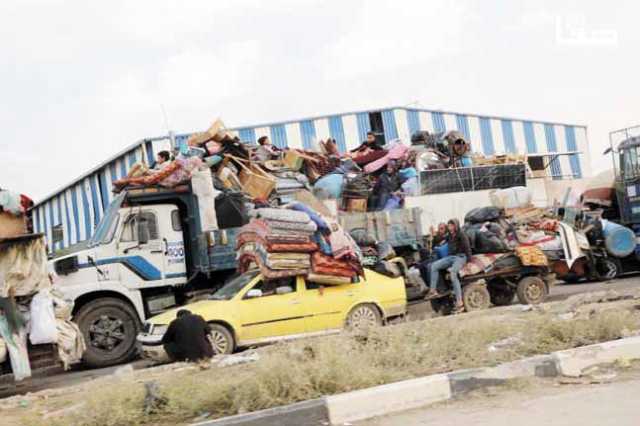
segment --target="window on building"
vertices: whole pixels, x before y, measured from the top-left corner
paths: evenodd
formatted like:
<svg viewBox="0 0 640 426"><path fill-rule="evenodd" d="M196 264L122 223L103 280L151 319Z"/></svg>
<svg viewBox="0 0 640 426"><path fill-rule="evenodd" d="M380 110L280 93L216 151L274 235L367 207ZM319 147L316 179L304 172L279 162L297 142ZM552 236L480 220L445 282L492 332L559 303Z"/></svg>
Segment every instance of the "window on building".
<svg viewBox="0 0 640 426"><path fill-rule="evenodd" d="M533 157L528 157L528 162L529 166L533 172L534 171L545 170L545 161L544 157L540 156L537 156Z"/></svg>
<svg viewBox="0 0 640 426"><path fill-rule="evenodd" d="M64 242L64 232L62 224L59 224L52 227L52 240L53 244L60 243Z"/></svg>
<svg viewBox="0 0 640 426"><path fill-rule="evenodd" d="M369 115L370 126L371 130L375 133L379 144L382 145L386 143L384 132L384 125L382 116L382 112L370 112Z"/></svg>
<svg viewBox="0 0 640 426"><path fill-rule="evenodd" d="M129 216L126 221L124 227L121 238L121 242L133 242L138 241L138 225L141 220L146 220L149 228L149 240L157 240L158 238L157 220L155 214L151 212L142 212L137 214Z"/></svg>

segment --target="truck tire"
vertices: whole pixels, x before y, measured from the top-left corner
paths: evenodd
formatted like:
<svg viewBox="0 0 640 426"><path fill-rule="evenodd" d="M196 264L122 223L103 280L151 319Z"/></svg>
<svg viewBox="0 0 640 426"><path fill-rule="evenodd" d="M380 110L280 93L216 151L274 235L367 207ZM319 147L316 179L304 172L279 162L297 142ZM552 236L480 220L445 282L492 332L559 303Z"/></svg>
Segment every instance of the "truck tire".
<svg viewBox="0 0 640 426"><path fill-rule="evenodd" d="M141 326L138 316L134 308L128 302L112 297L106 297L91 301L80 308L75 316L75 320L84 336L87 348L83 356L83 360L86 365L96 368L109 366L125 362L133 358L136 353L136 338Z"/></svg>
<svg viewBox="0 0 640 426"><path fill-rule="evenodd" d="M463 287L462 292L462 297L465 309L468 312L486 309L490 307L491 301L490 293L484 283L472 283Z"/></svg>
<svg viewBox="0 0 640 426"><path fill-rule="evenodd" d="M215 355L224 354L230 354L234 352L235 348L235 341L233 335L228 328L220 324L214 323L210 324L211 331L210 340Z"/></svg>
<svg viewBox="0 0 640 426"><path fill-rule="evenodd" d="M518 299L521 304L530 304L530 305L542 303L546 298L548 292L546 284L540 277L534 276L526 276L519 281L517 287L517 295Z"/></svg>

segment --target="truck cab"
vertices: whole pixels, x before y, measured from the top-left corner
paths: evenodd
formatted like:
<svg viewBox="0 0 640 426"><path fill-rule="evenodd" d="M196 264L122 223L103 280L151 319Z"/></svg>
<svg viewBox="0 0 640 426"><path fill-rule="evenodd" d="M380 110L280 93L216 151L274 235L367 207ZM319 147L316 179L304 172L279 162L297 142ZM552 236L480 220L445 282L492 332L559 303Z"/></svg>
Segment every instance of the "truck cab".
<svg viewBox="0 0 640 426"><path fill-rule="evenodd" d="M640 224L640 136L635 136L627 139L618 145L617 153L619 160L619 166L616 172L616 191L617 199L620 211L620 221L625 224L632 225Z"/></svg>
<svg viewBox="0 0 640 426"><path fill-rule="evenodd" d="M170 190L159 188L133 189L118 195L107 209L92 238L73 252L52 260L53 266L59 277L56 284L66 297L75 302L73 318L83 333L88 346L83 360L90 366L98 367L121 363L131 358L136 352L135 340L144 320L165 310L191 301L201 293L218 288L236 270L235 239L237 228L207 232L202 231L197 197L187 184Z"/></svg>

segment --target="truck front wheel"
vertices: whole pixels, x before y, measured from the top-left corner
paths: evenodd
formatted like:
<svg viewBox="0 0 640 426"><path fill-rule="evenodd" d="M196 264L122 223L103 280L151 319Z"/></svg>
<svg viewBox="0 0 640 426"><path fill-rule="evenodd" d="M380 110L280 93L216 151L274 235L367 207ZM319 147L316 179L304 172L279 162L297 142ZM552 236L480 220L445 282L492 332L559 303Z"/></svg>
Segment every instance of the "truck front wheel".
<svg viewBox="0 0 640 426"><path fill-rule="evenodd" d="M140 330L140 322L134 309L128 302L115 298L101 298L90 302L80 308L76 315L75 320L84 336L87 348L83 356L84 363L92 367L104 367L125 362L133 358L136 352L136 337Z"/></svg>

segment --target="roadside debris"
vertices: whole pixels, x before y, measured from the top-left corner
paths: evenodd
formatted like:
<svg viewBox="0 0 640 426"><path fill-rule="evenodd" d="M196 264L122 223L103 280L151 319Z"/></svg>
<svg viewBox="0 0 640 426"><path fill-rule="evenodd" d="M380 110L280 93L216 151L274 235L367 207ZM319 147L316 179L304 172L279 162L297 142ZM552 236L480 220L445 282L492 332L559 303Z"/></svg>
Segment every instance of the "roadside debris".
<svg viewBox="0 0 640 426"><path fill-rule="evenodd" d="M219 355L212 358L211 363L218 366L222 368L234 366L243 364L256 362L260 360L260 356L257 352L253 351L246 351L241 353L230 355Z"/></svg>
<svg viewBox="0 0 640 426"><path fill-rule="evenodd" d="M167 405L168 399L161 394L159 384L155 381L151 381L144 384L145 388L145 392L144 403L143 411L145 415L151 415L155 413L162 408Z"/></svg>

